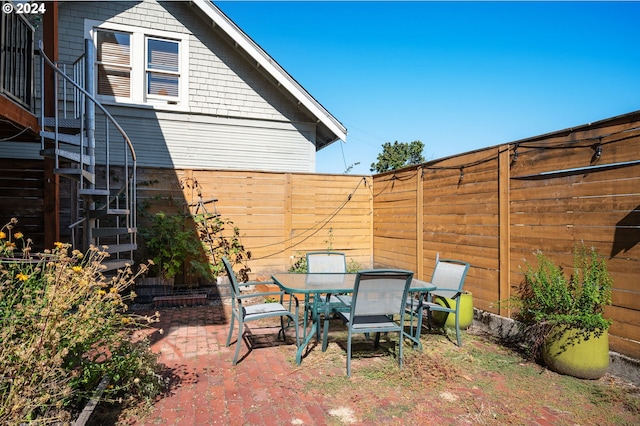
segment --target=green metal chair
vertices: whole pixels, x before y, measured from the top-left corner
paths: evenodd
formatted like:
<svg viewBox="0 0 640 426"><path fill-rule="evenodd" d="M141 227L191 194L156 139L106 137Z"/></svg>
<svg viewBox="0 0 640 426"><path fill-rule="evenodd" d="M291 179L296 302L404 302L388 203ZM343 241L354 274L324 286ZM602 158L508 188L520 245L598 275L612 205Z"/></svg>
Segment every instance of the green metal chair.
<svg viewBox="0 0 640 426"><path fill-rule="evenodd" d="M438 259L432 276L431 282L437 288L417 300L408 299L406 306L406 313L411 314L411 334L419 343L423 319L424 312L426 309L428 327L431 328L431 316L432 312L437 311L444 312L455 315L455 322L457 345L461 346L459 319L460 301L466 276L470 265L466 262L450 259ZM449 306L445 299L451 299L456 301L456 307ZM445 306L435 302L436 296L445 301ZM413 319L417 316L417 325L415 330L413 326Z"/></svg>
<svg viewBox="0 0 640 426"><path fill-rule="evenodd" d="M406 299L413 276L412 271L385 269L359 271L357 274L349 312L338 311L337 315L344 321L348 329L347 356L347 376L351 374L352 335L358 333L376 333L374 347L378 347L381 333L398 333L398 364L402 367L404 331L404 314ZM328 333L328 322L325 321L323 334L323 349L327 347ZM325 305L327 313L328 312L330 304ZM337 295L338 300L345 296ZM327 302L331 303L331 294Z"/></svg>
<svg viewBox="0 0 640 426"><path fill-rule="evenodd" d="M282 332L283 341L285 339L285 317L294 322L296 338L296 346L300 345L298 330L299 301L293 294L289 296L295 300L295 313L293 313L282 304L283 300L284 292L266 292L242 294L241 287L243 286L259 284L254 282L239 283L230 263L227 259L223 257L223 262L230 281L232 301L232 313L229 332L226 343L226 347L230 346L234 328L234 321L238 320L238 334L235 353L233 360L233 365L237 364L238 357L240 348L240 344L244 337L244 324L249 321L272 317L280 317L280 329L278 333L278 338ZM279 303L264 303L249 305L244 305L243 300L248 298L263 297L268 297L271 296L279 296ZM251 349L247 343L247 348Z"/></svg>
<svg viewBox="0 0 640 426"><path fill-rule="evenodd" d="M341 252L327 251L315 251L306 253L307 273L347 273L346 255ZM305 300L305 309L310 316L325 314L325 307L326 297L323 295L318 295L315 301L316 311L314 312L311 311L314 300L310 299ZM329 313L333 313L338 310L349 311L350 297L345 297L343 301L337 301L333 302ZM320 338L320 327L317 328L317 337ZM325 320L329 318L325 317Z"/></svg>

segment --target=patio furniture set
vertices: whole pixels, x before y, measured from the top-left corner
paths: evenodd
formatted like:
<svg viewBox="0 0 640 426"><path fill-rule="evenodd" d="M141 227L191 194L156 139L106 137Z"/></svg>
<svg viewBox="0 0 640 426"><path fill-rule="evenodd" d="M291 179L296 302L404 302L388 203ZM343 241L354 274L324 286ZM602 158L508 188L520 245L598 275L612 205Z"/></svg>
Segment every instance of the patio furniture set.
<svg viewBox="0 0 640 426"><path fill-rule="evenodd" d="M336 252L309 252L306 256L308 273L280 273L272 275L272 281L280 287L280 292L242 293L242 287L256 283L239 283L227 258L223 260L231 284L232 304L232 315L226 345L230 346L236 320L237 322L237 339L233 364L237 364L241 341L244 337L244 324L251 321L272 317L280 317L279 336L285 337L285 330L293 323L296 346L296 361L299 365L312 338L322 339L322 351L327 349L330 318L342 320L348 330L346 375L351 376L352 336L363 332L366 337L375 332L374 347L378 346L381 333L398 333L398 363L402 368L403 340L408 339L417 349L423 349L420 340L423 317L427 315L427 325L431 327L431 313L435 311L445 312L455 316L455 322L457 345L461 346L459 319L460 302L451 307L447 302L438 304L436 299L458 301L462 291L469 264L460 260L438 259L430 282L415 279L412 271L393 269L377 269L363 270L353 273L347 273L345 253ZM247 305L244 300L256 297L277 298L278 302L253 304ZM297 295L304 295L304 314L300 317L300 302ZM289 306L285 306L284 294L289 294ZM405 327L405 316L410 318L410 327Z"/></svg>

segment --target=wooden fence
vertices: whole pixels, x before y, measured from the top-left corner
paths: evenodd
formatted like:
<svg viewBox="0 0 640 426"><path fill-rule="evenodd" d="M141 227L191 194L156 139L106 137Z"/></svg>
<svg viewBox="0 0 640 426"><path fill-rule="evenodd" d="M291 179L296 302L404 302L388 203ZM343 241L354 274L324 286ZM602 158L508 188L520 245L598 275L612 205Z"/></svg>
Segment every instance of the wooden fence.
<svg viewBox="0 0 640 426"><path fill-rule="evenodd" d="M472 292L475 307L505 316L512 314L495 303L508 298L523 276L520 268L527 262L535 262L534 253L539 250L571 270L573 247L581 242L594 247L606 257L614 282L613 305L606 310L606 316L613 319L610 335L611 349L640 358L640 134L640 113L634 113L585 126L460 155L373 177L373 255L375 264L411 269L421 278L430 279L437 255L468 261L471 265L465 287Z"/></svg>
<svg viewBox="0 0 640 426"><path fill-rule="evenodd" d="M222 219L229 219L240 229L243 244L251 253L252 259L249 263L253 277L269 277L271 273L286 271L307 251L332 249L345 252L350 260L357 262L363 267L370 267L372 263L372 206L371 177L348 175L329 175L280 173L240 171L172 170L146 168L139 170L139 200L148 212L180 210L184 212L195 210L200 199L205 202L201 207L210 212L218 211ZM215 203L206 201L217 199Z"/></svg>

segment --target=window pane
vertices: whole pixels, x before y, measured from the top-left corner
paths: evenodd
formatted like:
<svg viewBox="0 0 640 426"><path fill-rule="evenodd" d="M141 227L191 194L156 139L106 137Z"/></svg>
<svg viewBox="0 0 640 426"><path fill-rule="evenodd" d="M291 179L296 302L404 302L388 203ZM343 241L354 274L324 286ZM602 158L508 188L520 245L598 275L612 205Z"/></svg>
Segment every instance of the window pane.
<svg viewBox="0 0 640 426"><path fill-rule="evenodd" d="M130 65L131 48L130 44L131 34L99 30L97 33L97 93L100 95L123 97L129 98L131 90Z"/></svg>
<svg viewBox="0 0 640 426"><path fill-rule="evenodd" d="M178 50L180 45L176 42L154 39L148 39L147 69L174 72L179 72Z"/></svg>
<svg viewBox="0 0 640 426"><path fill-rule="evenodd" d="M98 65L98 72L97 93L101 95L124 97L130 97L130 70L127 68L117 67L105 65Z"/></svg>
<svg viewBox="0 0 640 426"><path fill-rule="evenodd" d="M179 96L178 85L179 76L149 72L147 75L147 93L150 95L154 95L178 97Z"/></svg>
<svg viewBox="0 0 640 426"><path fill-rule="evenodd" d="M119 33L108 31L97 31L97 60L101 62L124 65L130 65L130 34Z"/></svg>

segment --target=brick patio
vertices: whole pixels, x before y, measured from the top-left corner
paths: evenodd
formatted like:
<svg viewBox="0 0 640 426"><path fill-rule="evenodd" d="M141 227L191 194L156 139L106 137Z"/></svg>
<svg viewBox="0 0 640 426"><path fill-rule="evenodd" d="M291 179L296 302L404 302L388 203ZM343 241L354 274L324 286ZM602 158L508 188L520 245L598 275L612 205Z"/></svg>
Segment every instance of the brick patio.
<svg viewBox="0 0 640 426"><path fill-rule="evenodd" d="M312 353L298 367L294 361L295 345L290 331L286 343L276 340L277 327L259 329L252 322L249 327L254 349L249 353L243 343L238 365L234 367L231 363L235 346L224 347L228 330L229 307L219 303L212 306L193 306L161 309L161 321L149 330L153 351L160 354L160 361L170 368L174 377L170 392L156 402L150 415L130 424L139 425L288 425L397 424L409 425L428 424L472 424L468 408L461 404L452 409L450 403L445 410L438 402L442 395L425 393L425 401L407 401L402 391L387 393L373 389L363 389L361 394L335 395L308 388L305 384L319 376L345 377L343 350L336 346L339 359L335 362L328 362L319 355L320 348L311 343ZM529 414L530 420L521 424L538 425L566 424L571 414L546 410ZM401 417L394 416L372 419L364 414L361 398L371 398L372 394L380 412L404 412ZM480 389L451 389L466 393L471 398L482 402L483 396ZM417 411L412 414L405 409L412 405ZM357 376L351 379L355 384L359 380ZM496 379L496 386L500 387L500 380ZM357 359L353 368L359 368ZM429 420L426 424L423 419L426 415ZM366 362L377 362L370 358Z"/></svg>

